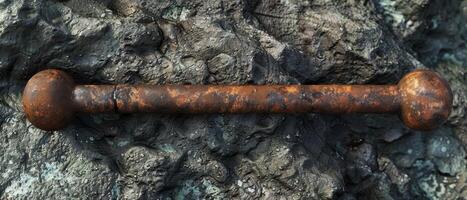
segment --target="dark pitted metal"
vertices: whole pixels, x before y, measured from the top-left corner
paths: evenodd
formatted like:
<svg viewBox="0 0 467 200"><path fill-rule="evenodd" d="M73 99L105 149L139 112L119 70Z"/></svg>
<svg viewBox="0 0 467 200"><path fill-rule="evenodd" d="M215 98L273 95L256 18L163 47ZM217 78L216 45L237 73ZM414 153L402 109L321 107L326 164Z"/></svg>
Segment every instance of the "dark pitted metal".
<svg viewBox="0 0 467 200"><path fill-rule="evenodd" d="M399 113L402 120L410 128L421 130L430 130L445 122L449 115L452 105L452 95L449 85L437 73L427 70L417 70L408 74L396 85L244 85L240 86L198 85L75 85L70 77L65 73L59 70L50 69L39 72L30 79L23 93L23 105L26 116L33 125L44 130L57 130L66 126L75 112L91 113L110 112L130 113L135 112L180 113L297 113L312 112L336 114L349 113Z"/></svg>

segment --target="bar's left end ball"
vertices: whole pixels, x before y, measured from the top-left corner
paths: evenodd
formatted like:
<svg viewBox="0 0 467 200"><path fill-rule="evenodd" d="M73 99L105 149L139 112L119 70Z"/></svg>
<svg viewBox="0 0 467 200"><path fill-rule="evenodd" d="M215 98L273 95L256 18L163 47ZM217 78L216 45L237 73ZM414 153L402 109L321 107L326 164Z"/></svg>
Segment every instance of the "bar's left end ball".
<svg viewBox="0 0 467 200"><path fill-rule="evenodd" d="M23 93L23 99L22 97L23 108L27 118L33 125L43 130L49 131L62 129L71 121L74 113L72 94L75 85L73 79L63 71L52 69L47 69L36 74L28 81Z"/></svg>

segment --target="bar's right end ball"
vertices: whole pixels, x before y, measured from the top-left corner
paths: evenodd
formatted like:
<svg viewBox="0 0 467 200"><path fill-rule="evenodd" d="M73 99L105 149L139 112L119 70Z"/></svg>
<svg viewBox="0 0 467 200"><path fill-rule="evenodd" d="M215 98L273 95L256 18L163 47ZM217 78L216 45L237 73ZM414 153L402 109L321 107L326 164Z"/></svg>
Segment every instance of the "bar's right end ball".
<svg viewBox="0 0 467 200"><path fill-rule="evenodd" d="M449 116L451 111L453 98L452 96L452 92L448 83L438 73L428 70L421 69L412 72L403 77L398 84L401 100L401 104L400 117L409 128L420 130L432 130L445 122Z"/></svg>

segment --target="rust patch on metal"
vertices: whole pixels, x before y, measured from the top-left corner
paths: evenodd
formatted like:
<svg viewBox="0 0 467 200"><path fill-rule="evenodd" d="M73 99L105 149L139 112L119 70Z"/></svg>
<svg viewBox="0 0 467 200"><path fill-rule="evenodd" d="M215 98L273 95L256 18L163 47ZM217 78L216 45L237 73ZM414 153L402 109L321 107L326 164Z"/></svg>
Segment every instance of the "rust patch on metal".
<svg viewBox="0 0 467 200"><path fill-rule="evenodd" d="M448 118L452 107L453 95L448 83L437 73L429 70L417 70L405 76L398 84L401 98L401 108L400 117L407 126L414 129L423 130L430 130L445 122Z"/></svg>
<svg viewBox="0 0 467 200"><path fill-rule="evenodd" d="M73 93L73 101L75 109L80 112L89 113L94 113L111 112L115 111L116 107L114 97L114 93L116 86L112 85L79 85L74 88Z"/></svg>
<svg viewBox="0 0 467 200"><path fill-rule="evenodd" d="M362 86L316 85L295 85L231 86L183 85L167 85L163 86L151 85L141 85L137 86L124 85L117 86L116 93L117 111L127 113L138 112L181 113L298 113L309 112L332 113L350 113L354 112L373 113L380 113L397 112L399 108L398 86Z"/></svg>
<svg viewBox="0 0 467 200"><path fill-rule="evenodd" d="M74 85L73 79L63 71L50 69L48 70L42 71L34 75L28 82L23 92L23 108L27 118L32 124L41 129L46 130L55 130L63 128L71 121L74 111L71 95Z"/></svg>
<svg viewBox="0 0 467 200"><path fill-rule="evenodd" d="M297 113L312 112L336 114L355 113L399 113L402 119L407 126L414 129L427 130L432 129L446 120L449 114L452 104L452 94L448 84L436 73L426 70L420 70L410 73L402 79L398 85L249 85L233 86L211 85L89 85L75 86L71 78L63 72L56 70L47 70L34 75L26 86L23 96L23 102L27 118L36 126L45 130L54 130L64 127L74 112L96 113L101 112L120 112L124 113L143 112L174 113Z"/></svg>

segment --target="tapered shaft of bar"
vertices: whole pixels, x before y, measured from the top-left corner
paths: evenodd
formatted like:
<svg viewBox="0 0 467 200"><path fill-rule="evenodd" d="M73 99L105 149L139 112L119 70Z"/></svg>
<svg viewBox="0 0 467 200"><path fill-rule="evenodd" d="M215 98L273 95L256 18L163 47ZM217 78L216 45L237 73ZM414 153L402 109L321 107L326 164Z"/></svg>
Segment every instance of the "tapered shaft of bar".
<svg viewBox="0 0 467 200"><path fill-rule="evenodd" d="M75 85L71 77L61 70L45 70L33 76L28 82L23 93L23 106L27 117L31 123L44 130L56 130L62 128L71 121L74 112L90 113L111 112L131 113L136 112L182 113L295 113L312 112L338 114L343 113L398 113L407 126L414 129L429 130L443 123L448 118L452 105L452 93L447 82L436 73L428 70L418 70L408 74L396 85L270 85L256 86L252 85L236 86L196 85Z"/></svg>
<svg viewBox="0 0 467 200"><path fill-rule="evenodd" d="M233 86L193 85L138 85L134 86L128 85L107 86L91 85L75 86L73 93L73 101L77 111L90 113L115 111L124 113L143 112L174 113L298 113L313 112L338 114L339 113L397 113L400 108L400 101L398 87L393 85L303 85Z"/></svg>

